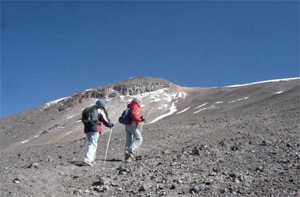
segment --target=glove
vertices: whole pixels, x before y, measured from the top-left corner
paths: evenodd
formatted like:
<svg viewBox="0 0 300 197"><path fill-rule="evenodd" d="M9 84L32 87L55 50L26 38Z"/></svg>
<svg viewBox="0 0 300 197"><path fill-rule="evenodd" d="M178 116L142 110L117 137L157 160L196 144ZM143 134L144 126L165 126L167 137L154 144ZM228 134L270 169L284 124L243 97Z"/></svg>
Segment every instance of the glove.
<svg viewBox="0 0 300 197"><path fill-rule="evenodd" d="M109 128L113 128L114 126L114 124L113 123L109 123L108 126Z"/></svg>
<svg viewBox="0 0 300 197"><path fill-rule="evenodd" d="M146 121L145 120L143 116L141 116L141 117L142 122Z"/></svg>

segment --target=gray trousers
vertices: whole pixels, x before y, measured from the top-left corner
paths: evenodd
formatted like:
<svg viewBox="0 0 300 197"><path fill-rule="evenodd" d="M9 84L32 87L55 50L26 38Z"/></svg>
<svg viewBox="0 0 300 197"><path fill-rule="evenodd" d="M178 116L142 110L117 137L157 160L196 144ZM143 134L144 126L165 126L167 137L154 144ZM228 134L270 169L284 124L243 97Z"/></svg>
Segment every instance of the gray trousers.
<svg viewBox="0 0 300 197"><path fill-rule="evenodd" d="M127 125L125 126L126 132L126 139L125 150L127 150L133 153L137 150L138 150L143 141L143 139L139 128L134 125ZM135 140L133 142L133 138L134 136Z"/></svg>

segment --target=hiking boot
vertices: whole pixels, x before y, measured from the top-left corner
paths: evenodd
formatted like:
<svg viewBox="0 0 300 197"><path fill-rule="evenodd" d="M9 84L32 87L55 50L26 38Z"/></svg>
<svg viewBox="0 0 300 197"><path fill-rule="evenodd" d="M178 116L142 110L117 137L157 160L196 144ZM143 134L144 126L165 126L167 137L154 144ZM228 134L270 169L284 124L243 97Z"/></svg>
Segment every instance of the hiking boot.
<svg viewBox="0 0 300 197"><path fill-rule="evenodd" d="M93 166L93 162L87 161L89 160L84 160L83 163L89 166Z"/></svg>
<svg viewBox="0 0 300 197"><path fill-rule="evenodd" d="M124 158L126 161L129 157L129 155L126 150L124 154Z"/></svg>
<svg viewBox="0 0 300 197"><path fill-rule="evenodd" d="M136 159L133 153L129 151L129 158L133 159L131 160L136 160Z"/></svg>
<svg viewBox="0 0 300 197"><path fill-rule="evenodd" d="M127 155L129 159L130 157L132 160L136 160L136 159L133 153L127 150L126 152L125 150L125 155ZM125 157L126 157L127 156L125 156Z"/></svg>

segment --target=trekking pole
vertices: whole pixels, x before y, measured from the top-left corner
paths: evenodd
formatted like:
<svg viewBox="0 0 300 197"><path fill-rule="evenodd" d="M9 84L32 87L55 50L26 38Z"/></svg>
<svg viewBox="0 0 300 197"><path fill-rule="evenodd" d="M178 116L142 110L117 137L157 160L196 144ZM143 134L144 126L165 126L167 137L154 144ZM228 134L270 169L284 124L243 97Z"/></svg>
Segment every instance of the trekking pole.
<svg viewBox="0 0 300 197"><path fill-rule="evenodd" d="M87 138L79 151L76 156L73 160L73 162L77 159L82 149L84 148L87 141Z"/></svg>
<svg viewBox="0 0 300 197"><path fill-rule="evenodd" d="M110 133L107 145L105 156L104 165L106 162L107 154L110 141L111 138L112 128L110 128Z"/></svg>

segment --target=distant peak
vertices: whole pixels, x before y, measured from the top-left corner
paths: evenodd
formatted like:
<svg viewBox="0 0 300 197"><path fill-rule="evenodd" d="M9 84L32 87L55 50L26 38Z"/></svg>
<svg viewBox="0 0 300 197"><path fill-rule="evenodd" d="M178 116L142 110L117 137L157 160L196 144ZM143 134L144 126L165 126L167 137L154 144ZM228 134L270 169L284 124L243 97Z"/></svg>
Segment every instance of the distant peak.
<svg viewBox="0 0 300 197"><path fill-rule="evenodd" d="M150 92L158 90L159 89L172 87L170 86L175 85L171 82L161 78L143 77L131 77L131 78L112 84L111 85L113 89L123 95L134 95L146 92Z"/></svg>

